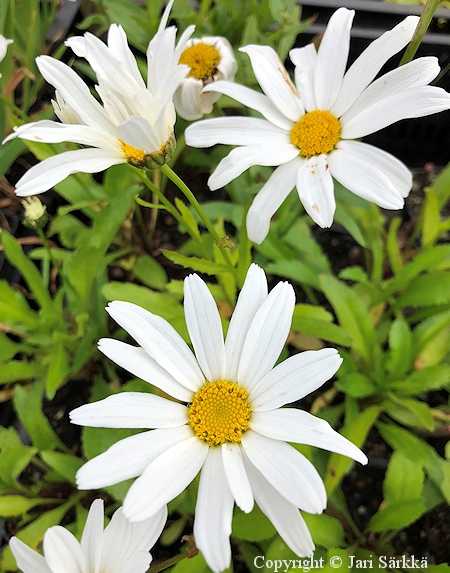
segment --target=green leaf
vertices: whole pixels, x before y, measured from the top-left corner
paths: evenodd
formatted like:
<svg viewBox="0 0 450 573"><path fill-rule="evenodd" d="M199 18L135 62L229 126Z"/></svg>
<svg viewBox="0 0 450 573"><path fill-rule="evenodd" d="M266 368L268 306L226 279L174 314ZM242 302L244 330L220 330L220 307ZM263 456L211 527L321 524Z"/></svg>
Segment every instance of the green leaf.
<svg viewBox="0 0 450 573"><path fill-rule="evenodd" d="M168 280L167 274L162 266L153 258L147 255L143 255L137 258L132 270L136 277L147 286L161 290L163 289Z"/></svg>
<svg viewBox="0 0 450 573"><path fill-rule="evenodd" d="M3 279L0 283L0 318L1 322L6 322L14 324L24 324L29 327L33 328L37 326L38 317L37 313L30 308L24 296L18 291L9 286Z"/></svg>
<svg viewBox="0 0 450 573"><path fill-rule="evenodd" d="M437 314L426 319L413 330L413 356L417 356L429 342L442 332L442 330L450 325L450 311L447 311Z"/></svg>
<svg viewBox="0 0 450 573"><path fill-rule="evenodd" d="M387 505L406 500L420 498L424 482L425 476L421 464L413 461L398 451L394 451L391 456L383 485L384 499Z"/></svg>
<svg viewBox="0 0 450 573"><path fill-rule="evenodd" d="M40 381L34 383L28 390L17 384L14 390L14 406L22 424L26 430L32 441L33 445L39 449L60 449L67 450L67 448L53 430L47 418L42 411L42 401L43 385Z"/></svg>
<svg viewBox="0 0 450 573"><path fill-rule="evenodd" d="M397 317L392 323L389 333L389 351L387 356L386 367L392 378L401 377L410 369L412 360L412 338L411 331L407 323L403 317Z"/></svg>
<svg viewBox="0 0 450 573"><path fill-rule="evenodd" d="M29 498L19 495L5 495L0 497L0 516L4 518L18 517L25 513L29 510L38 505L49 503L48 499L42 498Z"/></svg>
<svg viewBox="0 0 450 573"><path fill-rule="evenodd" d="M22 347L18 344L14 342L4 333L0 333L0 362L5 362L7 361L17 354ZM1 315L1 309L0 312Z"/></svg>
<svg viewBox="0 0 450 573"><path fill-rule="evenodd" d="M386 401L382 402L382 406L384 409L390 416L404 425L410 426L414 428L424 428L431 431L435 425L429 406L427 404L411 399L399 399L391 396L392 401Z"/></svg>
<svg viewBox="0 0 450 573"><path fill-rule="evenodd" d="M36 362L24 362L16 360L12 360L0 365L0 384L3 384L20 380L26 380L33 379L42 373L42 366Z"/></svg>
<svg viewBox="0 0 450 573"><path fill-rule="evenodd" d="M425 188L425 200L422 212L423 212L422 229L422 242L424 247L429 247L433 245L439 236L441 227L440 220L440 209L437 196L433 188Z"/></svg>
<svg viewBox="0 0 450 573"><path fill-rule="evenodd" d="M282 564L283 560L289 561L294 560L298 560L298 556L293 552L279 536L277 536L268 548L265 557L263 555L259 560L258 567L264 563L264 568L259 570L263 573L274 573L273 563L276 562ZM269 566L271 562L273 566Z"/></svg>
<svg viewBox="0 0 450 573"><path fill-rule="evenodd" d="M327 274L331 273L331 267L327 257L326 257L317 241L313 237L309 226L305 218L298 218L283 237L284 242L292 247L296 252L300 254L302 262L303 262L319 273Z"/></svg>
<svg viewBox="0 0 450 573"><path fill-rule="evenodd" d="M20 271L30 290L34 295L41 308L49 310L52 305L52 300L49 293L37 268L29 258L24 253L20 245L13 236L3 230L0 230L0 238L4 248L6 256L12 265Z"/></svg>
<svg viewBox="0 0 450 573"><path fill-rule="evenodd" d="M368 529L375 532L380 532L390 530L397 530L405 528L420 518L425 511L424 501L419 498L395 502L380 510L372 517L368 525Z"/></svg>
<svg viewBox="0 0 450 573"><path fill-rule="evenodd" d="M171 571L171 573L201 573L205 572L209 570L204 559L203 555L200 553L192 558L186 558L181 561L175 565Z"/></svg>
<svg viewBox="0 0 450 573"><path fill-rule="evenodd" d="M326 548L340 547L345 545L345 537L344 530L340 522L336 519L325 514L318 515L306 513L301 514L307 525L315 544L320 545Z"/></svg>
<svg viewBox="0 0 450 573"><path fill-rule="evenodd" d="M373 382L366 376L355 372L346 375L339 379L335 384L336 388L354 398L359 398L372 395L376 393L377 389Z"/></svg>
<svg viewBox="0 0 450 573"><path fill-rule="evenodd" d="M12 427L7 429L0 426L0 479L6 484L14 488L16 487L17 483L15 479L26 467L38 450L33 447L24 446L21 441L17 433Z"/></svg>
<svg viewBox="0 0 450 573"><path fill-rule="evenodd" d="M398 308L413 306L416 307L436 305L442 305L450 302L450 272L442 270L436 270L419 276L414 279L409 286L398 298L394 306Z"/></svg>
<svg viewBox="0 0 450 573"><path fill-rule="evenodd" d="M450 365L444 364L426 367L415 371L405 379L393 382L389 384L389 390L395 390L396 394L407 395L420 395L432 390L440 389L448 385L450 381Z"/></svg>
<svg viewBox="0 0 450 573"><path fill-rule="evenodd" d="M40 454L44 462L57 472L70 483L76 485L75 475L78 470L84 464L83 460L71 454L56 452L48 450L43 450Z"/></svg>
<svg viewBox="0 0 450 573"><path fill-rule="evenodd" d="M187 268L210 275L214 275L226 272L230 272L230 270L227 266L201 258L186 256L174 251L170 251L162 249L161 251L167 259L185 268Z"/></svg>
<svg viewBox="0 0 450 573"><path fill-rule="evenodd" d="M319 278L319 271L312 268L306 263L298 260L281 260L276 262L264 265L264 269L267 274L273 274L293 280L299 283L314 287L319 290L321 289Z"/></svg>
<svg viewBox="0 0 450 573"><path fill-rule="evenodd" d="M66 378L70 371L69 363L70 359L67 351L65 347L63 336L56 331L53 334L53 347L50 356L50 363L46 379L46 388L47 396L50 400L53 398L58 388Z"/></svg>
<svg viewBox="0 0 450 573"><path fill-rule="evenodd" d="M271 538L276 534L276 530L269 520L261 511L258 506L254 506L252 513L246 514L237 510L233 520L232 529L232 535L239 539L255 542Z"/></svg>

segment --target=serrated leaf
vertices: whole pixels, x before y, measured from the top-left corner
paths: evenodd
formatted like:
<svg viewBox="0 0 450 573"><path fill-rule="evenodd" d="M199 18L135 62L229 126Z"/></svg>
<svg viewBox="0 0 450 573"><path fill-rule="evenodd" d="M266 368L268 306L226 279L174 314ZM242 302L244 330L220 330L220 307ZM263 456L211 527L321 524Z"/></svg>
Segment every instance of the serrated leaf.
<svg viewBox="0 0 450 573"><path fill-rule="evenodd" d="M232 529L232 535L239 539L256 542L273 537L277 531L272 524L259 508L258 506L255 506L251 513L247 514L238 511L233 520Z"/></svg>
<svg viewBox="0 0 450 573"><path fill-rule="evenodd" d="M377 389L373 382L366 376L355 372L342 376L335 384L336 388L355 398L360 398L372 395L376 393Z"/></svg>
<svg viewBox="0 0 450 573"><path fill-rule="evenodd" d="M32 379L41 374L43 366L35 362L25 362L16 360L12 360L2 364L0 364L0 384L3 384L20 380L27 380Z"/></svg>
<svg viewBox="0 0 450 573"><path fill-rule="evenodd" d="M15 324L24 324L32 328L36 326L39 316L31 309L26 301L24 296L18 291L9 286L3 279L0 283L0 321Z"/></svg>
<svg viewBox="0 0 450 573"><path fill-rule="evenodd" d="M21 441L17 433L12 427L7 429L0 426L0 479L6 484L15 488L16 484L16 478L24 469L29 463L38 450L33 447L24 446Z"/></svg>
<svg viewBox="0 0 450 573"><path fill-rule="evenodd" d="M424 482L425 476L421 464L411 460L398 451L394 451L390 458L383 486L384 499L387 505L406 500L420 498Z"/></svg>
<svg viewBox="0 0 450 573"><path fill-rule="evenodd" d="M185 268L189 268L196 271L210 275L214 275L226 272L230 272L230 270L227 266L211 261L202 258L186 256L174 251L162 250L161 251L167 259Z"/></svg>
<svg viewBox="0 0 450 573"><path fill-rule="evenodd" d="M442 271L437 270L416 277L398 298L394 307L401 308L411 306L416 307L438 305L442 305L450 302L450 272L442 270Z"/></svg>
<svg viewBox="0 0 450 573"><path fill-rule="evenodd" d="M316 515L303 512L302 515L310 532L315 544L320 545L326 548L340 547L345 544L345 537L344 530L340 522L336 519L325 514Z"/></svg>
<svg viewBox="0 0 450 573"><path fill-rule="evenodd" d="M320 290L319 275L319 271L313 269L306 263L296 260L288 260L284 259L276 262L264 265L264 269L267 274L272 274L291 279L301 284L308 285Z"/></svg>
<svg viewBox="0 0 450 573"><path fill-rule="evenodd" d="M43 450L40 454L45 463L58 472L61 476L74 485L76 485L75 475L78 470L83 464L83 460L71 454L56 452L48 450Z"/></svg>
<svg viewBox="0 0 450 573"><path fill-rule="evenodd" d="M384 401L382 405L384 409L390 416L404 425L413 427L414 428L424 428L431 431L435 425L429 406L427 404L411 399L396 399L392 401Z"/></svg>
<svg viewBox="0 0 450 573"><path fill-rule="evenodd" d="M378 511L371 519L368 526L368 529L375 532L379 532L391 530L397 530L405 528L420 518L425 511L424 501L421 498L399 501L391 504L383 509Z"/></svg>

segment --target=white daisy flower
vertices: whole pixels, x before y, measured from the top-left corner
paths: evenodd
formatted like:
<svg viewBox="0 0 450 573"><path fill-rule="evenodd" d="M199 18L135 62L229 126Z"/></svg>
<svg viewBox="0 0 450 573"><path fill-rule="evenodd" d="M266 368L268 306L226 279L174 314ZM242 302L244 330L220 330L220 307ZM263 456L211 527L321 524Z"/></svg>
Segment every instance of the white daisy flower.
<svg viewBox="0 0 450 573"><path fill-rule="evenodd" d="M0 62L5 58L7 51L7 49L8 45L14 42L14 40L5 38L4 36L0 34ZM0 77L1 79L2 75L0 72Z"/></svg>
<svg viewBox="0 0 450 573"><path fill-rule="evenodd" d="M163 507L150 519L137 523L132 523L124 517L122 508L118 509L105 529L104 524L103 500L97 499L91 505L80 544L72 533L60 526L55 526L48 529L44 536L43 547L44 557L14 536L10 541L10 548L16 560L18 568L25 573L146 573L152 558L149 552L161 533L167 518L167 507Z"/></svg>
<svg viewBox="0 0 450 573"><path fill-rule="evenodd" d="M196 147L208 147L219 143L240 146L221 161L207 183L212 190L223 187L253 165L278 166L253 202L247 217L248 236L254 243L262 243L268 232L271 218L295 185L303 206L314 221L323 228L331 226L335 209L333 177L354 193L387 209L400 209L412 187L412 177L405 165L388 153L356 140L402 119L425 116L450 108L450 96L443 89L426 85L438 75L440 69L436 57L420 58L390 72L373 81L387 60L408 44L417 25L418 17L411 16L373 42L345 72L349 49L350 33L354 12L341 7L331 17L317 53L313 45L291 50L290 57L295 66L295 87L274 50L270 47L251 45L240 49L250 57L253 71L265 95L242 86L227 82L218 82L203 88L225 94L261 113L265 119L250 117L221 117L198 122L186 129L186 144Z"/></svg>
<svg viewBox="0 0 450 573"><path fill-rule="evenodd" d="M205 86L220 80L233 81L237 70L237 66L232 47L228 40L223 37L206 37L199 39L192 39L188 41L179 61L180 64L188 65L190 69L188 76L183 79L174 96L174 102L177 113L184 119L189 120L199 119L204 115L212 112L214 103L220 98L220 94L212 92L202 92Z"/></svg>
<svg viewBox="0 0 450 573"><path fill-rule="evenodd" d="M66 43L78 55L86 58L97 76L98 84L96 88L103 105L91 94L88 86L72 69L60 61L47 56L39 56L35 62L46 81L56 88L55 113L63 123L45 120L15 128L15 132L5 139L4 143L16 137L34 141L51 143L72 142L91 148L65 152L49 158L29 170L16 184L16 194L20 196L34 195L45 191L75 172L95 173L102 171L113 165L127 162L142 168L155 168L164 164L171 155L175 144L173 129L176 117L172 98L179 84L189 71L187 66L177 64L186 42L195 29L192 25L185 31L175 48L176 27L166 27L173 0L171 0L164 13L157 33L150 43L147 50L148 78L146 85L139 71L135 58L128 45L126 35L122 27L114 24L109 29L107 45L88 32L82 37L68 39Z"/></svg>
<svg viewBox="0 0 450 573"><path fill-rule="evenodd" d="M225 343L216 304L206 284L196 275L187 276L184 285L185 317L195 356L173 327L163 319L131 303L114 301L107 309L112 318L135 339L139 348L113 339L101 339L99 349L118 365L162 390L177 401L169 400L153 394L123 392L71 411L71 422L81 425L100 427L145 428L152 430L121 440L104 453L85 464L76 475L79 489L96 489L137 477L124 499L124 513L132 522L147 518L183 491L201 471L194 527L196 543L213 572L223 571L232 558L229 540L234 502L245 512L250 512L255 501L272 522L289 547L300 556L310 555L315 547L299 509L320 514L326 506L326 493L321 477L308 459L286 442L307 444L345 455L366 464L367 459L361 450L331 428L327 422L299 409L281 407L298 400L317 389L337 371L342 361L335 349L302 352L274 367L288 335L295 303L294 289L287 283L279 283L269 294L264 270L253 264L249 270L230 323Z"/></svg>

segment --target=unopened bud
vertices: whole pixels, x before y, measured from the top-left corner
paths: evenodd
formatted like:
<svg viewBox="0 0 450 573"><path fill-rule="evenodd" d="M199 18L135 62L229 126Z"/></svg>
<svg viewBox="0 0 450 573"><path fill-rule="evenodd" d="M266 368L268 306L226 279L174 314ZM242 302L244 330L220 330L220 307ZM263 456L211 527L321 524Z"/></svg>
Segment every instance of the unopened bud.
<svg viewBox="0 0 450 573"><path fill-rule="evenodd" d="M21 202L24 209L24 218L23 222L25 226L32 229L41 228L46 224L47 220L46 206L42 203L38 197L34 196L27 198Z"/></svg>

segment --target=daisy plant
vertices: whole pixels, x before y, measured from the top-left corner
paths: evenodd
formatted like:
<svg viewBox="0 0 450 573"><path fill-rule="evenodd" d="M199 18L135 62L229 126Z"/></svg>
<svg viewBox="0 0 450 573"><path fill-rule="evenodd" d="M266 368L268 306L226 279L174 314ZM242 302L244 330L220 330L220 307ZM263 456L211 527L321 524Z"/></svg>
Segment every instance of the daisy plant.
<svg viewBox="0 0 450 573"><path fill-rule="evenodd" d="M308 459L287 442L306 444L348 456L365 465L367 458L363 452L324 421L300 409L283 406L297 401L318 388L337 372L342 361L336 350L331 348L297 354L275 366L289 333L295 301L294 289L287 283L279 283L269 294L265 272L253 263L248 272L224 341L220 317L214 300L206 284L196 275L187 276L184 283L184 306L186 322L195 355L168 322L132 303L113 301L107 308L109 315L137 341L137 347L112 339L100 339L99 349L117 364L163 391L172 399L153 394L124 392L71 411L71 422L92 427L152 429L119 441L104 453L86 463L76 474L79 489L102 488L130 478L137 478L125 496L123 514L133 522L148 519L184 490L201 470L194 525L195 540L211 569L217 573L228 567L231 558L230 537L234 502L246 513L251 511L255 501L272 522L288 546L299 556L311 556L315 546L299 510L321 514L327 503L325 488L320 475Z"/></svg>
<svg viewBox="0 0 450 573"><path fill-rule="evenodd" d="M60 526L51 527L46 531L43 542L44 556L29 547L16 537L11 538L10 547L20 570L25 573L145 573L153 559L149 552L159 537L167 519L167 509L164 505L152 518L138 523L132 523L124 517L121 507L115 512L109 524L104 529L104 517L103 500L97 499L91 505L80 543L71 532Z"/></svg>
<svg viewBox="0 0 450 573"><path fill-rule="evenodd" d="M332 15L318 49L313 44L291 50L290 57L294 65L295 85L291 80L284 66L273 49L267 46L250 45L240 49L249 56L256 77L264 93L260 93L238 84L222 81L204 87L204 92L212 91L227 95L260 113L265 119L253 117L220 117L197 122L186 130L186 144L202 148L218 144L238 145L219 164L207 182L212 190L223 187L253 165L273 166L277 168L256 196L247 215L247 233L252 242L261 243L267 235L271 218L295 186L305 210L317 224L323 227L331 227L336 206L335 202L333 178L354 193L387 209L400 209L412 186L412 175L405 165L388 153L358 140L401 119L419 117L450 109L450 95L440 88L428 85L438 74L440 70L436 57L423 57L374 79L388 59L406 46L411 39L419 19L411 16L370 44L346 72L351 26L355 12L341 7Z"/></svg>

